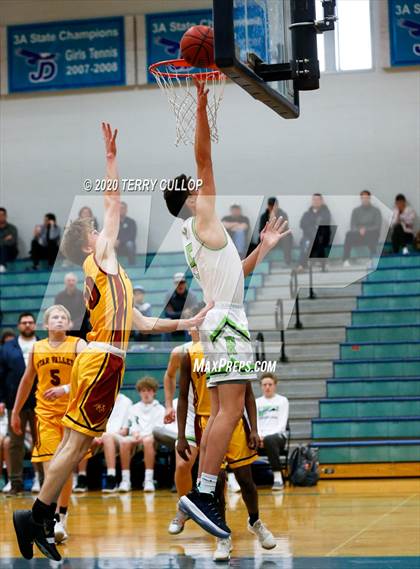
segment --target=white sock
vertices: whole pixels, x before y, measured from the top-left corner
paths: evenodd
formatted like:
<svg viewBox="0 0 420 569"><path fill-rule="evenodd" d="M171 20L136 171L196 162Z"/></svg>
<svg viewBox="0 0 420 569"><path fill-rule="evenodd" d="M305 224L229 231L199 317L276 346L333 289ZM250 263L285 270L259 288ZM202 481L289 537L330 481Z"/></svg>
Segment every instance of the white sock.
<svg viewBox="0 0 420 569"><path fill-rule="evenodd" d="M198 476L196 482L196 487L198 488L200 484L201 480L201 476Z"/></svg>
<svg viewBox="0 0 420 569"><path fill-rule="evenodd" d="M122 481L130 483L130 470L128 469L126 470L122 470Z"/></svg>
<svg viewBox="0 0 420 569"><path fill-rule="evenodd" d="M145 472L145 481L153 481L154 470L152 469L146 469Z"/></svg>
<svg viewBox="0 0 420 569"><path fill-rule="evenodd" d="M35 470L34 473L33 483L34 482L36 481L39 482L39 472Z"/></svg>
<svg viewBox="0 0 420 569"><path fill-rule="evenodd" d="M115 478L116 474L116 469L114 468L108 468L107 471L107 476L114 476Z"/></svg>
<svg viewBox="0 0 420 569"><path fill-rule="evenodd" d="M274 474L274 482L280 482L282 485L283 481L282 476L280 471L276 471L272 474Z"/></svg>
<svg viewBox="0 0 420 569"><path fill-rule="evenodd" d="M215 475L207 474L203 472L201 475L200 485L198 489L200 493L203 493L214 494L218 477Z"/></svg>
<svg viewBox="0 0 420 569"><path fill-rule="evenodd" d="M79 471L78 475L81 476L87 476L87 473L84 469L83 471Z"/></svg>

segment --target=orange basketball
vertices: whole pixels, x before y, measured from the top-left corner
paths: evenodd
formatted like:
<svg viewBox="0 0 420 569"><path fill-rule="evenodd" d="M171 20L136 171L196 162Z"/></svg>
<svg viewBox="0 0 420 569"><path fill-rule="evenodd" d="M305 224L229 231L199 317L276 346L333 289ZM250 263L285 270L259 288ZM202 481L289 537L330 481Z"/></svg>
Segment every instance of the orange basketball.
<svg viewBox="0 0 420 569"><path fill-rule="evenodd" d="M180 46L181 48L181 57L190 65L194 67L208 68L214 64L214 40L213 29L207 26L201 25L190 27L182 38Z"/></svg>

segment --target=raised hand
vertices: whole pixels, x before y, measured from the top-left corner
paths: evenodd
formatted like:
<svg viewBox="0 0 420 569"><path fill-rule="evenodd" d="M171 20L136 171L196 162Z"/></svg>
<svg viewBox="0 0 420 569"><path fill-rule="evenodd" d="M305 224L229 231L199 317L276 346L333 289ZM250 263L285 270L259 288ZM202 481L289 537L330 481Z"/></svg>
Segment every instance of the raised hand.
<svg viewBox="0 0 420 569"><path fill-rule="evenodd" d="M102 122L102 130L105 143L106 155L107 160L111 160L115 159L117 153L116 140L118 129L116 129L113 131L110 124Z"/></svg>
<svg viewBox="0 0 420 569"><path fill-rule="evenodd" d="M209 89L206 87L206 83L205 82L198 79L198 78L194 77L194 83L197 89L197 108L200 109L205 109L207 106Z"/></svg>
<svg viewBox="0 0 420 569"><path fill-rule="evenodd" d="M281 217L277 218L272 216L260 234L261 244L266 248L271 249L276 246L279 241L291 233L291 229L287 229L288 223L289 222Z"/></svg>

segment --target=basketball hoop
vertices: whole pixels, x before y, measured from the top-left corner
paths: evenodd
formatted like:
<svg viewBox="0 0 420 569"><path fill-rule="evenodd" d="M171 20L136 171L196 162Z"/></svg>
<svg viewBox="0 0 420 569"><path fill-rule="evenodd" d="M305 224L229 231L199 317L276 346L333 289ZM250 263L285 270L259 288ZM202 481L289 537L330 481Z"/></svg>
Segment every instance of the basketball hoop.
<svg viewBox="0 0 420 569"><path fill-rule="evenodd" d="M204 82L209 90L207 109L212 142L218 142L217 114L223 95L226 76L216 68L203 69L191 67L184 59L174 59L153 64L149 68L150 73L154 76L161 90L164 91L175 115L176 125L176 147L181 142L185 144L193 144L195 136L196 114L197 103L196 88L193 81L194 76Z"/></svg>

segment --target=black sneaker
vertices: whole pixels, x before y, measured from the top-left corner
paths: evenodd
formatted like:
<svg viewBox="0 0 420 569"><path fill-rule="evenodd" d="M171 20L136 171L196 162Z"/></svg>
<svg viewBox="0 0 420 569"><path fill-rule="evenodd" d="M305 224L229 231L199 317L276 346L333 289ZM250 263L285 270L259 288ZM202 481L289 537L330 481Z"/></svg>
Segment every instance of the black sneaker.
<svg viewBox="0 0 420 569"><path fill-rule="evenodd" d="M73 492L78 493L83 493L87 492L88 488L87 483L87 476L83 475L78 475L77 482L76 486L74 487Z"/></svg>
<svg viewBox="0 0 420 569"><path fill-rule="evenodd" d="M6 494L7 497L13 497L22 495L24 492L24 487L22 482L13 482L11 483L11 487L10 489Z"/></svg>
<svg viewBox="0 0 420 569"><path fill-rule="evenodd" d="M118 488L116 481L116 477L112 475L107 475L106 480L105 486L102 490L102 492L106 493L110 493L117 492Z"/></svg>
<svg viewBox="0 0 420 569"><path fill-rule="evenodd" d="M219 538L225 539L229 537L231 533L230 529L223 520L219 511L217 502L212 494L201 493L194 490L187 495L180 498L178 507L206 531L211 534Z"/></svg>
<svg viewBox="0 0 420 569"><path fill-rule="evenodd" d="M33 555L33 543L35 543L42 554L50 559L57 561L61 561L61 556L55 545L54 531L55 519L45 520L43 524L34 523L31 510L18 510L13 513L13 521L19 547L22 556L26 559L32 559Z"/></svg>

